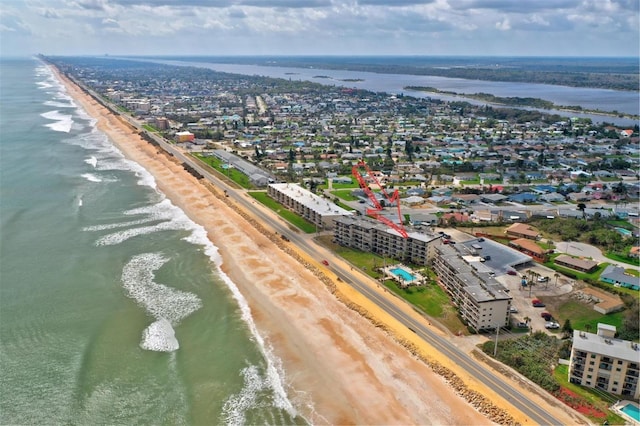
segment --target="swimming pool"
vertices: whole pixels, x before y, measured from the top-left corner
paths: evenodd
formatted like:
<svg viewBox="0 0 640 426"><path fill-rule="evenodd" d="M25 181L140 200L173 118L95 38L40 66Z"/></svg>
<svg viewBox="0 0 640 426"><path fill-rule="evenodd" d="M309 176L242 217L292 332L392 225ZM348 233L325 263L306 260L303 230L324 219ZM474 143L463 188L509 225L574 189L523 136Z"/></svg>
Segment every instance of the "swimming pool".
<svg viewBox="0 0 640 426"><path fill-rule="evenodd" d="M405 270L400 268L395 268L390 270L390 272L398 277L399 277L406 282L410 282L415 280L417 278L416 277Z"/></svg>
<svg viewBox="0 0 640 426"><path fill-rule="evenodd" d="M620 410L635 420L640 422L640 410L638 407L633 404L630 403L620 408Z"/></svg>
<svg viewBox="0 0 640 426"><path fill-rule="evenodd" d="M632 232L626 229L619 227L615 227L614 229L624 236L629 237L627 236L632 236L633 234Z"/></svg>

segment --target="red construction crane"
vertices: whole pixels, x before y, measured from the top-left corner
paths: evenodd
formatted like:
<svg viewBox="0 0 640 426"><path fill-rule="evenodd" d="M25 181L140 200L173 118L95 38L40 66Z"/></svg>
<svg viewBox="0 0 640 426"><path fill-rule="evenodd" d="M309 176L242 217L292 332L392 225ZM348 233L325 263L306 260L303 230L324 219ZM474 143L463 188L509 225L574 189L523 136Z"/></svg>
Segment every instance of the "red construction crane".
<svg viewBox="0 0 640 426"><path fill-rule="evenodd" d="M398 232L404 238L408 238L408 235L403 225L403 218L401 214L399 195L397 188L390 197L375 176L364 162L361 161L352 167L352 174L357 179L359 186L363 189L375 208L371 209L366 209L366 214L387 225ZM359 168L364 168L368 177L372 179L377 184L386 200L390 205L396 202L399 224L395 223L380 213L384 210L380 203L371 190L360 172Z"/></svg>

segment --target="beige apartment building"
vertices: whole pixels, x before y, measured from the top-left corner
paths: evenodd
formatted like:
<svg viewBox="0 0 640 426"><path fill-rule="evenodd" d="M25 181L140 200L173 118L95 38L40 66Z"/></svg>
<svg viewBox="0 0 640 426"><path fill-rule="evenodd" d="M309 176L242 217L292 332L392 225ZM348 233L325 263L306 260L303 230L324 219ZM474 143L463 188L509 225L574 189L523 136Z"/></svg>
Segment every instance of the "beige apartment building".
<svg viewBox="0 0 640 426"><path fill-rule="evenodd" d="M334 225L334 219L344 216L351 216L352 213L340 207L334 203L316 195L297 184L291 183L273 183L268 185L268 195L284 206L299 214L306 219L317 226L318 230L325 229L332 229Z"/></svg>
<svg viewBox="0 0 640 426"><path fill-rule="evenodd" d="M334 219L335 226L334 233L334 241L338 244L367 252L374 253L419 265L426 265L428 260L428 246L441 237L408 230L408 238L404 238L399 233L388 226L373 219L365 217L343 216Z"/></svg>
<svg viewBox="0 0 640 426"><path fill-rule="evenodd" d="M640 369L640 349L637 343L614 338L617 327L605 324L598 324L597 334L574 330L572 351L570 360L569 375L570 382L584 386L603 390L610 393L637 400L640 396L640 389L638 384Z"/></svg>
<svg viewBox="0 0 640 426"><path fill-rule="evenodd" d="M510 322L510 310L512 298L508 293L506 288L488 273L479 272L466 261L461 253L449 245L438 243L429 246L429 260L441 283L451 298L452 302L458 307L460 315L467 323L471 327L478 331L508 326Z"/></svg>

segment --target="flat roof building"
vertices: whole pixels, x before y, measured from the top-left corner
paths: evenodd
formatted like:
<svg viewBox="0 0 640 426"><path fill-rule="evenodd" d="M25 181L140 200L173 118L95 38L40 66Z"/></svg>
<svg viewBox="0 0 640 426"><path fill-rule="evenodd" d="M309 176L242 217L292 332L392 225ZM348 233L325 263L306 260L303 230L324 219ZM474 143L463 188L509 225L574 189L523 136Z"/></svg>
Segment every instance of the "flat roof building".
<svg viewBox="0 0 640 426"><path fill-rule="evenodd" d="M631 397L637 400L640 396L640 388L638 384L640 372L640 349L637 343L614 338L617 327L605 324L598 324L597 334L574 330L573 341L569 370L569 381L576 384L601 390L626 397Z"/></svg>
<svg viewBox="0 0 640 426"><path fill-rule="evenodd" d="M351 216L352 212L345 210L334 203L314 194L297 184L291 183L268 184L268 195L281 204L299 214L306 219L317 226L327 229L332 229L334 226L334 219L344 216Z"/></svg>
<svg viewBox="0 0 640 426"><path fill-rule="evenodd" d="M427 262L427 251L430 244L439 239L441 235L435 235L407 230L408 238L404 238L399 232L373 219L366 217L343 216L335 218L334 240L338 244L367 252L380 254L424 266Z"/></svg>
<svg viewBox="0 0 640 426"><path fill-rule="evenodd" d="M478 331L504 327L509 325L509 312L512 298L508 293L507 289L488 273L480 272L474 269L454 247L438 243L429 246L429 260L442 285L450 296L454 304L458 307L461 318L471 327Z"/></svg>

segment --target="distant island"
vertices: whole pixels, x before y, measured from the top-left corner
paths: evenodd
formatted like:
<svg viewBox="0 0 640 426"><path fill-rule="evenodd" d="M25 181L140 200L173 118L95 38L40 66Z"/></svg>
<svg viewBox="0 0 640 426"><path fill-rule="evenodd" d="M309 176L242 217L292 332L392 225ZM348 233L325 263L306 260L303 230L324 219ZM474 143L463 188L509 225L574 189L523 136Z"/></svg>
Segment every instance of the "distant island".
<svg viewBox="0 0 640 426"><path fill-rule="evenodd" d="M549 109L553 109L583 113L585 112L604 115L624 117L635 119L640 118L638 115L624 114L617 111L606 111L585 109L578 105L568 106L558 105L544 99L528 97L501 97L486 93L476 93L472 94L464 93L459 93L451 91L444 91L433 87L423 86L405 86L404 90L418 91L456 96L483 101L493 104L511 107L526 107L551 110Z"/></svg>
<svg viewBox="0 0 640 426"><path fill-rule="evenodd" d="M340 81L347 82L362 82L366 80L359 78L348 78L346 79L340 79Z"/></svg>
<svg viewBox="0 0 640 426"><path fill-rule="evenodd" d="M332 79L332 77L325 75L317 75L312 77L312 78L325 79Z"/></svg>

